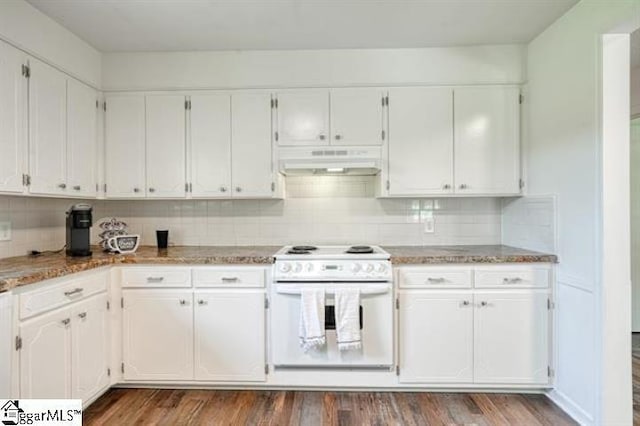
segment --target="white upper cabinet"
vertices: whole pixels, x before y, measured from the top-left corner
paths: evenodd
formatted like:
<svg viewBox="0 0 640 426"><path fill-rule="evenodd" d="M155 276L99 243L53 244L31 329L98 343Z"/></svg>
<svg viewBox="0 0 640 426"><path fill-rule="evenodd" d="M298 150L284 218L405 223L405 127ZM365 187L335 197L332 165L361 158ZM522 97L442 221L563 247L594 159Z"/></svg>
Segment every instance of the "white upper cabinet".
<svg viewBox="0 0 640 426"><path fill-rule="evenodd" d="M107 187L106 196L113 198L143 198L145 194L145 181L146 177L145 166L145 100L143 95L114 95L106 97L105 138L105 175Z"/></svg>
<svg viewBox="0 0 640 426"><path fill-rule="evenodd" d="M97 93L91 88L75 80L69 79L67 83L67 142L66 146L67 170L67 195L74 196L90 197L96 195L96 188L97 178L96 174L97 132Z"/></svg>
<svg viewBox="0 0 640 426"><path fill-rule="evenodd" d="M294 146L329 145L329 93L325 90L299 90L277 93L277 119L276 140L280 146Z"/></svg>
<svg viewBox="0 0 640 426"><path fill-rule="evenodd" d="M335 89L330 92L331 145L381 145L384 137L383 129L384 91L377 89Z"/></svg>
<svg viewBox="0 0 640 426"><path fill-rule="evenodd" d="M455 119L455 178L456 192L460 194L520 194L520 162L519 89L514 87L469 87L454 89Z"/></svg>
<svg viewBox="0 0 640 426"><path fill-rule="evenodd" d="M388 193L392 196L447 194L453 192L453 90L448 88L399 88L389 90L389 113L388 170Z"/></svg>
<svg viewBox="0 0 640 426"><path fill-rule="evenodd" d="M68 183L66 179L66 92L67 80L64 74L37 60L31 59L30 64L29 103L29 132L30 146L29 165L31 180L30 192L35 194L54 195L64 195L68 193Z"/></svg>
<svg viewBox="0 0 640 426"><path fill-rule="evenodd" d="M231 99L229 95L191 95L190 100L191 107L190 112L190 189L192 197L227 197L231 195Z"/></svg>
<svg viewBox="0 0 640 426"><path fill-rule="evenodd" d="M22 72L24 63L26 65L25 55L8 45L0 42L0 174L0 192L22 193L24 191L23 178L25 171L25 157L27 145L26 141L27 133L26 124L27 84Z"/></svg>
<svg viewBox="0 0 640 426"><path fill-rule="evenodd" d="M147 198L177 198L184 197L186 193L186 161L185 134L186 128L185 97L180 95L154 95L146 97L146 168Z"/></svg>
<svg viewBox="0 0 640 426"><path fill-rule="evenodd" d="M266 93L237 93L232 96L231 104L232 160L231 166L232 174L232 197L261 198L272 198L275 186L273 178L272 165L271 122L271 95Z"/></svg>

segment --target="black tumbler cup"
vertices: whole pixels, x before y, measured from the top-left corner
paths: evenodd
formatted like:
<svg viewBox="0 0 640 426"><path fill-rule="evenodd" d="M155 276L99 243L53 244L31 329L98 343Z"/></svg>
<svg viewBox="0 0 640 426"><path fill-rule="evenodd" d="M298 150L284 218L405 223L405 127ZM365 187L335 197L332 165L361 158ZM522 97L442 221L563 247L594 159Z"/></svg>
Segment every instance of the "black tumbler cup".
<svg viewBox="0 0 640 426"><path fill-rule="evenodd" d="M158 230L156 231L157 241L157 245L158 249L166 249L168 246L168 235L169 231L167 230Z"/></svg>

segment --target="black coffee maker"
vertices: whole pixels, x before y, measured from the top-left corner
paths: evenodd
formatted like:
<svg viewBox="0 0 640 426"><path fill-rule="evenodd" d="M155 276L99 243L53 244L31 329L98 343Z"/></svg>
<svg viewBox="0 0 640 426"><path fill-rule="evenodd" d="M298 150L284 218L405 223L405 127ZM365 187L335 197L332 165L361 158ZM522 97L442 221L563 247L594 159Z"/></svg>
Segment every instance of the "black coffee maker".
<svg viewBox="0 0 640 426"><path fill-rule="evenodd" d="M69 256L91 256L90 245L90 229L92 225L92 207L87 204L75 204L66 213L66 254Z"/></svg>

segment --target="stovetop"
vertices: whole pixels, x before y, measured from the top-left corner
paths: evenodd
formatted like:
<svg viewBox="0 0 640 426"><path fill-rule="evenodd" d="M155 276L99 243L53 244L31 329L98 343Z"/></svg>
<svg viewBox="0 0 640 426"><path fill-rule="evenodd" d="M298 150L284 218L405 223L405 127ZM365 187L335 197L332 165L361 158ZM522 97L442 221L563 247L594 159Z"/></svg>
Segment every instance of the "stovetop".
<svg viewBox="0 0 640 426"><path fill-rule="evenodd" d="M345 245L319 246L305 245L297 245L295 246L286 246L279 250L275 255L276 261L281 260L294 260L298 259L305 260L333 259L350 260L348 259L361 260L371 259L374 260L389 260L391 255L378 246L353 245L355 246Z"/></svg>

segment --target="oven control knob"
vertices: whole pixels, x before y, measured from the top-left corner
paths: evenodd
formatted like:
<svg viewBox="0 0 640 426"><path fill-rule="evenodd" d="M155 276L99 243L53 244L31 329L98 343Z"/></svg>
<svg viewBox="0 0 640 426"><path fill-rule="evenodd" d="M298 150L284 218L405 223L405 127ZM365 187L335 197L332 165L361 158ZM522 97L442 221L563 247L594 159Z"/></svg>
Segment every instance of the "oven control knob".
<svg viewBox="0 0 640 426"><path fill-rule="evenodd" d="M355 273L359 272L361 268L360 264L356 263L355 263L351 265L351 270L354 274Z"/></svg>
<svg viewBox="0 0 640 426"><path fill-rule="evenodd" d="M306 266L306 270L309 272L313 271L313 264L311 263L307 263Z"/></svg>
<svg viewBox="0 0 640 426"><path fill-rule="evenodd" d="M381 273L385 272L386 271L386 267L385 265L381 263L376 266L376 272Z"/></svg>
<svg viewBox="0 0 640 426"><path fill-rule="evenodd" d="M288 263L284 263L280 265L280 271L284 273L286 273L290 271L291 269L290 265Z"/></svg>
<svg viewBox="0 0 640 426"><path fill-rule="evenodd" d="M296 263L294 267L294 272L298 273L302 271L302 264L298 263Z"/></svg>
<svg viewBox="0 0 640 426"><path fill-rule="evenodd" d="M364 267L365 272L369 273L373 272L374 268L375 267L371 264L365 264Z"/></svg>

